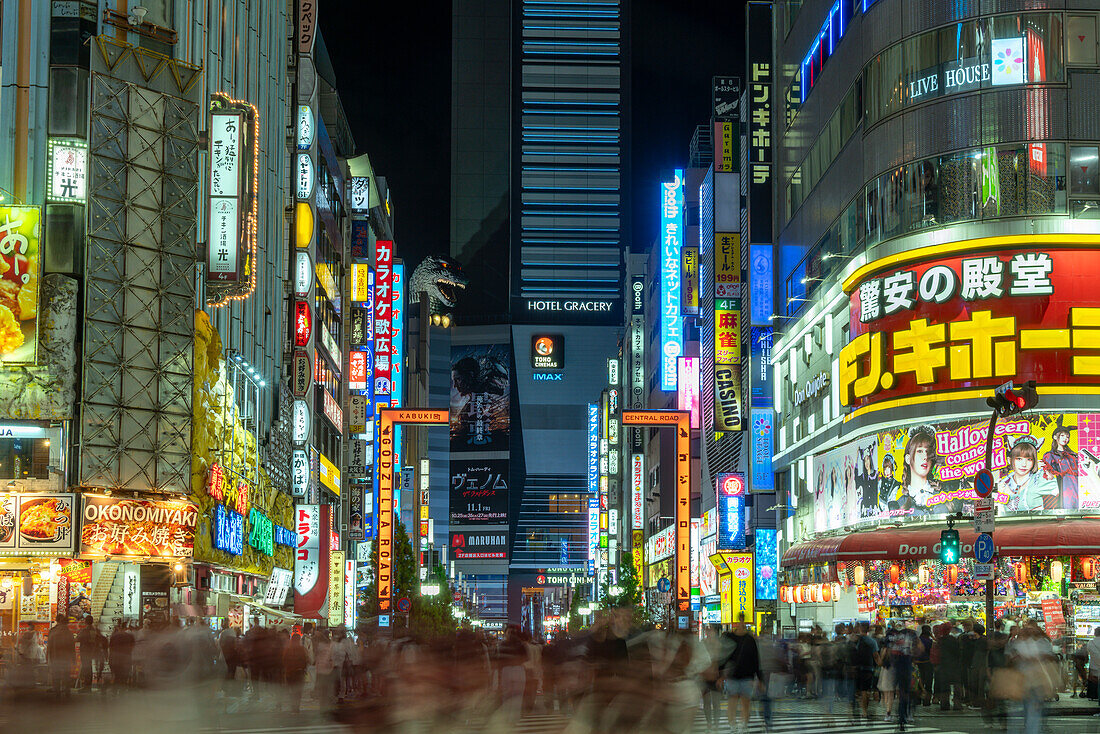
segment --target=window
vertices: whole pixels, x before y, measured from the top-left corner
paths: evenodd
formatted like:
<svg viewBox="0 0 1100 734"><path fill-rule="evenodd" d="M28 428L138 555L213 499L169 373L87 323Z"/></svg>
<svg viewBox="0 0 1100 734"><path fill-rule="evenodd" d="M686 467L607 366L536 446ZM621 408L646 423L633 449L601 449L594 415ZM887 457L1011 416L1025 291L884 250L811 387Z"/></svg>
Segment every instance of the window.
<svg viewBox="0 0 1100 734"><path fill-rule="evenodd" d="M583 513L587 514L587 499L585 495L577 494L551 494L549 497L549 511L555 513L579 514Z"/></svg>
<svg viewBox="0 0 1100 734"><path fill-rule="evenodd" d="M1070 193L1075 195L1084 194L1100 195L1100 177L1098 177L1098 148L1094 146L1072 146L1070 150Z"/></svg>

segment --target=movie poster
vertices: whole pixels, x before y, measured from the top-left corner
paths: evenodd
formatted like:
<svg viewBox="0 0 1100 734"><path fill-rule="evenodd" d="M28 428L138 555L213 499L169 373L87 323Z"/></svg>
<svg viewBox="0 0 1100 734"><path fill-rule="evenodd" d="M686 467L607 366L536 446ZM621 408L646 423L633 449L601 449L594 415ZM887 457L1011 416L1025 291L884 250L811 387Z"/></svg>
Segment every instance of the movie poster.
<svg viewBox="0 0 1100 734"><path fill-rule="evenodd" d="M907 520L974 510L973 476L984 467L988 424L987 419L911 426L869 436L815 457L813 467L814 525L817 532L871 520L894 519ZM992 457L997 515L1038 513L1049 510L1100 510L1100 414L1033 413L999 420L993 434Z"/></svg>
<svg viewBox="0 0 1100 734"><path fill-rule="evenodd" d="M450 439L452 452L488 451L508 451L508 434L510 422L510 359L508 345L473 345L469 346L453 346L451 352Z"/></svg>

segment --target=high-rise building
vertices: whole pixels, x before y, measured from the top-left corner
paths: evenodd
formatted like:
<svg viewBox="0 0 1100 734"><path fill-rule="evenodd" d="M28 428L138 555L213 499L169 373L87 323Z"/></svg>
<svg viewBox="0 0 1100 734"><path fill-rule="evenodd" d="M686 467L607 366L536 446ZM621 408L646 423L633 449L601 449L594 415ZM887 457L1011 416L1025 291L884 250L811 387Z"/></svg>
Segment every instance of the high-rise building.
<svg viewBox="0 0 1100 734"><path fill-rule="evenodd" d="M1076 603L1076 583L1086 584L1097 547L1096 417L1100 379L1087 329L1100 309L1096 288L1080 287L1100 271L1097 160L1100 131L1093 110L1098 64L1097 4L991 2L980 4L871 0L860 1L776 3L776 23L758 26L760 34L776 28L775 57L758 59L745 73L749 100L771 100L772 128L751 129L753 137L770 138L774 165L775 239L774 460L784 555L781 618L784 625L889 615L935 598L930 614L972 600L995 577L995 610L976 605L973 613L989 618L1041 588L1080 621L1091 613ZM999 422L991 438L989 399L999 385L1035 379L1040 406ZM939 555L940 534L958 516L964 559L946 566ZM990 531L999 558L985 558L976 533ZM997 489L986 499L976 478L989 469Z"/></svg>
<svg viewBox="0 0 1100 734"><path fill-rule="evenodd" d="M453 0L451 255L463 264L471 282L453 330L452 345L489 346L479 335L462 333L495 323L511 325L492 343L506 348L510 390L508 553L510 619L528 623L535 608L522 602L522 588L532 588L538 578L572 578L587 567L587 402L596 402L607 385L607 360L618 354L623 320L624 263L629 244L629 75L628 2L529 2L522 0ZM561 574L544 574L550 568L567 570Z"/></svg>

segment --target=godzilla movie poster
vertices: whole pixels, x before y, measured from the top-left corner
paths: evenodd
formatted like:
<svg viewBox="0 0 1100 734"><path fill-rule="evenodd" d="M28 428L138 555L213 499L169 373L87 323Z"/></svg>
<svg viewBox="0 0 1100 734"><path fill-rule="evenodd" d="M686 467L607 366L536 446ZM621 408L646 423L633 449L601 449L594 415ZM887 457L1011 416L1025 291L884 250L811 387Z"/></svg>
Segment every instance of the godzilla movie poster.
<svg viewBox="0 0 1100 734"><path fill-rule="evenodd" d="M453 346L451 352L451 367L452 381L450 397L450 449L452 453L478 451L508 451L508 439L510 423L510 351L508 345L473 345L469 346Z"/></svg>

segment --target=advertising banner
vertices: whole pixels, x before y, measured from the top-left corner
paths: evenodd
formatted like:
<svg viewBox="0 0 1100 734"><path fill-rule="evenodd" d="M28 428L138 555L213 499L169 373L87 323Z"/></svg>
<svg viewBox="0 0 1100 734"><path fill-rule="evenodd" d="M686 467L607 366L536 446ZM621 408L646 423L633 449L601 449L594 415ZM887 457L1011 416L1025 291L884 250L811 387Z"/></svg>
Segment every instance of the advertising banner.
<svg viewBox="0 0 1100 734"><path fill-rule="evenodd" d="M939 398L988 396L990 389L1017 375L1036 375L1045 386L1095 385L1100 374L1100 357L1095 348L1100 320L1100 259L1094 250L1030 241L1017 247L974 252L961 243L956 253L902 263L873 263L844 284L850 295L850 339L840 352L839 387L842 404L859 408L884 401L925 402L929 393L940 393Z"/></svg>
<svg viewBox="0 0 1100 734"><path fill-rule="evenodd" d="M751 473L750 492L771 492L775 491L774 475L772 466L773 448L773 411L769 409L755 409L751 410L751 456L750 467Z"/></svg>
<svg viewBox="0 0 1100 734"><path fill-rule="evenodd" d="M451 558L458 560L491 559L507 559L507 526L503 526L498 529L472 532L450 532L450 538Z"/></svg>
<svg viewBox="0 0 1100 734"><path fill-rule="evenodd" d="M743 550L746 545L746 532L745 499L747 493L745 485L744 475L736 473L721 473L716 477L717 509L718 525L717 542L719 550Z"/></svg>
<svg viewBox="0 0 1100 734"><path fill-rule="evenodd" d="M379 396L388 395L391 388L391 326L393 295L393 265L394 249L393 242L388 240L378 240L375 245L374 260L374 344L375 348L374 373L374 393Z"/></svg>
<svg viewBox="0 0 1100 734"><path fill-rule="evenodd" d="M36 362L38 308L39 302L39 276L41 265L41 213L38 207L22 206L0 206L0 264L0 316L0 359L5 365Z"/></svg>
<svg viewBox="0 0 1100 734"><path fill-rule="evenodd" d="M508 500L509 463L507 459L475 459L451 460L450 520L453 523L467 524L488 522L497 523L507 520Z"/></svg>
<svg viewBox="0 0 1100 734"><path fill-rule="evenodd" d="M345 555L344 551L330 550L328 577L328 622L330 627L336 627L344 624L344 593L345 581L344 577L345 561Z"/></svg>
<svg viewBox="0 0 1100 734"><path fill-rule="evenodd" d="M772 408L774 404L772 355L773 341L773 328L769 326L751 326L750 331L750 364L751 382L750 391L751 403L753 407Z"/></svg>
<svg viewBox="0 0 1100 734"><path fill-rule="evenodd" d="M676 359L683 353L683 337L680 304L681 274L681 248L683 244L683 169L676 169L673 180L661 183L660 304L660 345L662 358L660 368L660 390L671 391L676 389Z"/></svg>
<svg viewBox="0 0 1100 734"><path fill-rule="evenodd" d="M973 476L985 466L986 419L920 425L873 434L813 458L814 530L818 532L874 519L920 519L959 512L972 515L974 501ZM1034 413L999 422L994 432L992 467L996 484L993 496L997 515L1040 515L1051 510L1096 512L1100 507L1100 414Z"/></svg>
<svg viewBox="0 0 1100 734"><path fill-rule="evenodd" d="M741 282L740 233L716 233L714 251L714 269L715 299L741 298L740 284Z"/></svg>
<svg viewBox="0 0 1100 734"><path fill-rule="evenodd" d="M265 605L278 607L285 603L288 592L293 582L293 572L289 570L276 567L274 567L268 582L264 600Z"/></svg>
<svg viewBox="0 0 1100 734"><path fill-rule="evenodd" d="M298 547L295 553L294 586L295 593L294 612L304 617L318 618L324 604L329 581L329 562L330 544L328 540L328 505L297 505L295 509Z"/></svg>
<svg viewBox="0 0 1100 734"><path fill-rule="evenodd" d="M699 246L685 246L682 250L682 266L680 304L682 314L689 315L697 315L699 310Z"/></svg>
<svg viewBox="0 0 1100 734"><path fill-rule="evenodd" d="M777 600L777 581L779 565L777 530L769 528L754 528L755 588L755 597L757 601L770 600Z"/></svg>
<svg viewBox="0 0 1100 734"><path fill-rule="evenodd" d="M71 555L75 550L77 511L77 497L73 494L34 495L30 494L0 494L0 556L20 555L49 551L59 555Z"/></svg>
<svg viewBox="0 0 1100 734"><path fill-rule="evenodd" d="M452 346L451 357L452 383L450 397L450 443L452 452L475 451L508 451L508 439L510 423L510 358L508 345L474 345L470 346Z"/></svg>
<svg viewBox="0 0 1100 734"><path fill-rule="evenodd" d="M699 428L701 424L700 399L700 376L699 371L700 361L698 357L679 357L678 362L678 409L690 412L690 428Z"/></svg>
<svg viewBox="0 0 1100 734"><path fill-rule="evenodd" d="M730 621L735 623L742 619L747 623L752 623L754 619L754 596L755 592L754 577L754 563L753 552L745 553L721 553L723 560L729 571L731 581L730 596Z"/></svg>
<svg viewBox="0 0 1100 734"><path fill-rule="evenodd" d="M189 557L193 555L194 536L197 520L197 508L188 502L137 500L83 494L81 553L146 557Z"/></svg>
<svg viewBox="0 0 1100 734"><path fill-rule="evenodd" d="M642 530L644 526L644 503L643 494L645 474L644 465L644 454L632 454L631 461L631 530Z"/></svg>
<svg viewBox="0 0 1100 734"><path fill-rule="evenodd" d="M743 400L741 377L741 369L739 365L725 365L715 364L715 431L745 431L745 416Z"/></svg>

